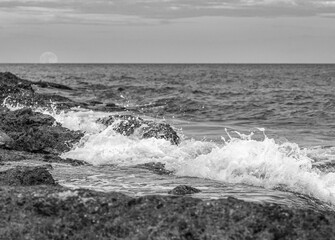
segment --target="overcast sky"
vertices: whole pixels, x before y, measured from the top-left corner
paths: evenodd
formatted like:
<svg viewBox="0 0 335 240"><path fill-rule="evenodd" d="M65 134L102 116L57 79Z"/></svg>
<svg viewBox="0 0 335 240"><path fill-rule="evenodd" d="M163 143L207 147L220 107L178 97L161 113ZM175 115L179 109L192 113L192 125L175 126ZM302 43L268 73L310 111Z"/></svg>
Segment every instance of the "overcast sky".
<svg viewBox="0 0 335 240"><path fill-rule="evenodd" d="M279 63L335 63L335 0L169 0L0 0L0 62L5 63L9 62L14 63L23 62L36 63L43 52L49 51L54 52L62 63L74 62L139 63Z"/></svg>

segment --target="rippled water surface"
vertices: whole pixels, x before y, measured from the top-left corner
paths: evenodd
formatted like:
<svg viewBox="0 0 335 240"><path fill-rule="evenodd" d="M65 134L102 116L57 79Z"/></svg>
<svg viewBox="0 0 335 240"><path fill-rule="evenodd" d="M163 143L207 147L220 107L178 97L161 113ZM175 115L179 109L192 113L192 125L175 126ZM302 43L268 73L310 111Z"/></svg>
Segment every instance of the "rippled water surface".
<svg viewBox="0 0 335 240"><path fill-rule="evenodd" d="M143 140L123 137L108 129L93 127L98 116L107 116L113 112L95 112L78 109L54 117L65 126L71 129L79 129L86 132L86 139L81 148L74 149L63 156L85 160L94 166L76 168L58 165L54 167L53 173L61 184L72 187L85 187L105 191L122 191L131 195L156 194L164 194L178 184L188 184L203 190L197 197L205 198L216 198L225 197L229 195L252 201L276 202L289 205L293 202L299 205L302 200L297 194L302 194L331 204L335 204L335 176L332 169L335 158L335 93L335 65L160 65L140 64L130 65L89 64L83 65L0 65L0 71L9 71L23 78L34 81L52 81L70 86L73 90L59 90L59 93L77 101L93 104L97 102L124 107L131 113L151 120L167 122L177 129L183 140L179 146L172 146L163 140ZM160 162L165 164L168 169L175 173L171 176L156 175L147 170L131 167L139 163ZM324 168L314 168L323 164Z"/></svg>

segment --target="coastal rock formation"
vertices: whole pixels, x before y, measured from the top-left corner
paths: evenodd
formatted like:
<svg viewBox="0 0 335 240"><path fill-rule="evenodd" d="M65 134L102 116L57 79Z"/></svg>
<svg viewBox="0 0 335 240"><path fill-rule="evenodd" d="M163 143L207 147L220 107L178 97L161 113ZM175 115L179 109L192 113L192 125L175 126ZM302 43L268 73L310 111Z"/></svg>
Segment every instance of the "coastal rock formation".
<svg viewBox="0 0 335 240"><path fill-rule="evenodd" d="M177 145L180 143L180 139L178 135L174 129L168 124L164 123L158 123L153 121L145 120L139 117L131 115L112 115L106 118L98 119L98 122L107 126L112 125L114 130L119 133L123 135L128 136L134 134L138 135L141 138L149 138L153 137L159 139L163 139L167 140L171 142L171 144Z"/></svg>
<svg viewBox="0 0 335 240"><path fill-rule="evenodd" d="M60 84L44 82L39 82L35 83L27 80L22 79L11 73L6 72L4 73L0 73L0 102L6 101L6 103L16 106L19 105L35 107L35 106L48 108L52 107L53 104L57 105L57 109L67 109L71 107L80 106L84 106L85 104L75 102L63 96L55 94L40 94L35 92L32 85L38 85L44 87L63 89L69 90L70 88Z"/></svg>
<svg viewBox="0 0 335 240"><path fill-rule="evenodd" d="M47 170L46 168L42 167L15 167L17 168L6 170L8 171L0 172L0 185L5 185L28 186L45 184L50 185L55 185L55 182L52 176Z"/></svg>
<svg viewBox="0 0 335 240"><path fill-rule="evenodd" d="M61 92L75 91L71 87L56 83L41 81L35 82L22 79L9 72L0 73L0 104L4 102L13 106L38 107L59 111L60 110L67 110L73 107L80 107L100 111L123 111L127 108L111 103L104 103L97 101L93 105L91 101L85 102L77 102L58 94ZM38 91L41 89L48 89L45 91Z"/></svg>
<svg viewBox="0 0 335 240"><path fill-rule="evenodd" d="M0 239L139 239L280 239L335 239L335 217L333 212L317 212L310 210L288 208L284 206L272 204L260 204L247 202L233 198L206 201L188 197L164 196L149 196L133 198L117 192L103 193L86 190L71 190L58 186L49 186L42 185L29 187L16 187L0 186Z"/></svg>
<svg viewBox="0 0 335 240"><path fill-rule="evenodd" d="M193 194L201 192L201 190L194 188L190 186L184 185L180 185L176 187L167 193L170 193L168 194L178 195L182 195Z"/></svg>
<svg viewBox="0 0 335 240"><path fill-rule="evenodd" d="M78 142L83 135L81 132L69 130L57 124L54 118L50 116L35 112L28 108L24 108L16 111L8 111L0 112L0 130L13 140L7 148L22 151L46 153L51 153L58 154L69 150L74 143Z"/></svg>

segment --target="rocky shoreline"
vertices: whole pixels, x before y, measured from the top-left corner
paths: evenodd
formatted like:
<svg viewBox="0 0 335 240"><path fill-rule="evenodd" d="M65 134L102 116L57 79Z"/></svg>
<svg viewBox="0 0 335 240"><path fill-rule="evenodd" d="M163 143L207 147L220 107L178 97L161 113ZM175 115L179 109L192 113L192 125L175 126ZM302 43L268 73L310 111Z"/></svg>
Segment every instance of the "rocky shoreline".
<svg viewBox="0 0 335 240"><path fill-rule="evenodd" d="M134 198L116 192L104 193L82 189L74 190L59 186L50 173L51 163L62 163L74 166L88 164L78 160L60 158L59 154L68 150L79 141L83 133L67 129L59 125L51 116L33 111L35 105L49 108L51 103L56 104L58 109L67 109L73 106L85 106L85 103L77 103L65 97L54 94L39 94L34 90L33 84L45 88L59 88L71 91L71 88L56 84L40 82L36 83L21 79L10 73L0 73L0 102L32 106L13 111L4 106L0 107L0 239L335 239L335 213L328 211L294 208L273 204L260 204L247 202L233 198L205 201L188 196L198 190L189 186L180 186L170 191L171 196L149 196ZM108 125L121 120L115 130L124 135L138 134L142 137L153 137L167 139L173 144L179 144L180 139L175 131L167 124L156 124L126 115L122 116L115 116L100 120L103 124ZM144 164L140 166L157 174L173 174L165 169L163 164ZM11 167L10 162L23 162L29 160L42 162L40 167Z"/></svg>

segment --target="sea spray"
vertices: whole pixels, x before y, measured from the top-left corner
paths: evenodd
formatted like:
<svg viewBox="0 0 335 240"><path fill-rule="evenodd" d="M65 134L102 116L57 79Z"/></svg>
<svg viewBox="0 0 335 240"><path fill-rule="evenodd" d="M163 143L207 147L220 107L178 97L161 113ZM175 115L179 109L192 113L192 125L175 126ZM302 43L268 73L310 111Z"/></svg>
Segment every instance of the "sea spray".
<svg viewBox="0 0 335 240"><path fill-rule="evenodd" d="M314 160L309 157L309 150L300 148L297 144L288 142L277 143L275 139L269 138L264 134L264 140L252 140L252 134L247 135L236 132L239 137L232 137L227 141L218 143L185 139L178 147L165 140L152 138L146 139L139 139L136 135L127 137L117 133L110 126L99 132L87 134L80 144L61 156L84 160L95 165L108 164L114 164L122 166L129 166L149 162L160 162L165 164L166 168L173 171L177 175L204 178L230 183L253 185L270 189L279 189L305 194L335 204L335 173L325 173L313 167Z"/></svg>
<svg viewBox="0 0 335 240"><path fill-rule="evenodd" d="M72 130L80 130L86 133L79 144L73 148L69 152L63 153L62 157L67 157L86 161L94 165L110 164L112 165L129 166L141 163L152 162L159 162L164 163L167 169L171 170L178 176L186 176L210 179L228 183L245 184L271 189L278 189L305 194L330 203L335 204L335 172L325 172L313 167L314 159L321 160L333 159L332 151L316 149L302 149L297 144L286 141L280 143L264 134L264 138L260 140L252 139L252 134L247 135L235 132L238 137L233 137L227 132L229 139L219 143L184 139L180 145L176 146L165 140L152 138L142 140L135 135L127 137L115 132L112 126L107 127L95 122L99 118L107 116L111 113L92 111L78 108L67 111L51 111L47 109L36 108L35 110L52 116L64 126ZM12 111L22 106L8 106ZM263 129L258 129L263 132Z"/></svg>
<svg viewBox="0 0 335 240"><path fill-rule="evenodd" d="M258 141L246 138L232 138L222 146L214 149L208 154L199 156L183 163L176 170L176 174L182 176L188 176L206 178L225 182L252 185L272 189L279 188L283 190L291 191L301 193L321 199L324 201L335 203L335 186L334 173L324 173L317 169L312 168L313 160L307 156L307 151L299 148L298 144L286 142L279 145L274 139L265 137L264 140Z"/></svg>

